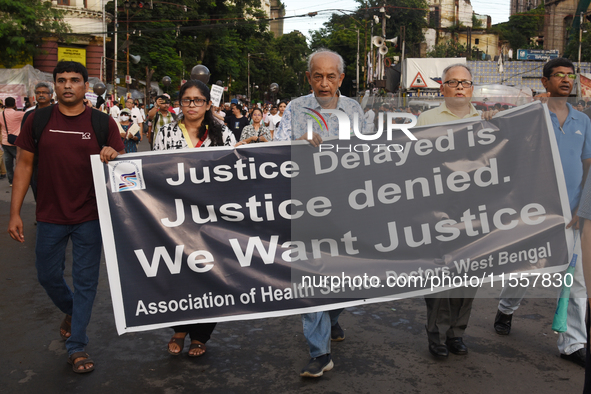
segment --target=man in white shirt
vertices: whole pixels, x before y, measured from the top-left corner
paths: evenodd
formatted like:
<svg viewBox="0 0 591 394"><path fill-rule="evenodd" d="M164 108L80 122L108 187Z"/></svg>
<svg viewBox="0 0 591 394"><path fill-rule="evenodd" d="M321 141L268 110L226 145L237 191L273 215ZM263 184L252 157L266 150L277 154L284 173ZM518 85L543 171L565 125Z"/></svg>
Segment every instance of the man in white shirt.
<svg viewBox="0 0 591 394"><path fill-rule="evenodd" d="M116 102L115 102L111 108L110 111L110 115L115 121L119 121L119 115L121 110L120 110L119 106L120 104Z"/></svg>
<svg viewBox="0 0 591 394"><path fill-rule="evenodd" d="M365 117L366 123L368 130L368 132L372 133L374 131L374 127L375 113L371 105L368 105L365 109Z"/></svg>
<svg viewBox="0 0 591 394"><path fill-rule="evenodd" d="M140 131L143 130L143 123L145 119L144 115L140 109L134 106L134 102L132 98L128 98L126 101L126 108L130 110L131 112L131 117L134 123L138 124Z"/></svg>

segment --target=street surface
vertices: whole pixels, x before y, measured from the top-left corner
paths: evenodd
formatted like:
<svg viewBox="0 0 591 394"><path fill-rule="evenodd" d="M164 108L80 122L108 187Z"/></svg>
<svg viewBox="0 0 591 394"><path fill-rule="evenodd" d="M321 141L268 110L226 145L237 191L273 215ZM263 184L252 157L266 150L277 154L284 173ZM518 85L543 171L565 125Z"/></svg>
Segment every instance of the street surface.
<svg viewBox="0 0 591 394"><path fill-rule="evenodd" d="M74 374L68 364L65 346L59 335L59 326L63 316L49 299L37 281L34 263L35 231L35 206L30 190L22 210L26 241L23 245L13 241L6 232L9 215L10 187L5 179L0 181L0 225L3 234L0 238L0 336L3 340L0 355L0 393L342 393L440 393L445 394L504 393L581 393L583 387L584 369L560 358L551 325L556 303L552 298L525 300L513 319L513 329L508 337L498 336L492 328L499 300L492 298L475 299L471 318L464 340L469 349L468 356L450 355L446 361L435 360L429 353L424 325L426 321L426 308L423 298L401 300L346 309L339 319L347 337L344 341L331 345L335 368L319 379L301 379L298 374L309 358L300 317L294 316L217 324L204 357L187 358L188 339L182 356L170 356L165 349L173 331L166 329L118 336L115 328L104 259L102 263L99 288L88 333L90 340L87 350L96 364L96 371L85 375ZM70 282L71 253L68 252L66 278ZM140 151L148 150L148 142L141 142Z"/></svg>

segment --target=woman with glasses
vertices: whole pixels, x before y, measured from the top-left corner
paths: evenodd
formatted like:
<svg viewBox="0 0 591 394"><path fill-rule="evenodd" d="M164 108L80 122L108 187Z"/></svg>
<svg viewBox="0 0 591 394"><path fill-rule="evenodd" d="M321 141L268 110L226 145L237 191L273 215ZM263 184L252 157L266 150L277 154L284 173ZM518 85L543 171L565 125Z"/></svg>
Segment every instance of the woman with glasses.
<svg viewBox="0 0 591 394"><path fill-rule="evenodd" d="M267 142L272 140L272 136L268 128L262 123L263 115L261 108L254 108L251 114L252 120L252 124L245 127L244 128L241 134L240 142L235 146L252 143L263 142Z"/></svg>
<svg viewBox="0 0 591 394"><path fill-rule="evenodd" d="M236 143L233 133L225 126L221 125L214 119L211 108L210 89L200 81L190 80L182 86L179 93L181 112L177 121L164 126L159 130L154 142L154 151L215 146L232 146ZM185 338L188 334L191 340L188 357L197 357L203 355L206 350L205 344L209 339L217 323L201 323L199 324L190 324L173 327L175 333L168 344L168 352L172 355L180 355L184 347Z"/></svg>
<svg viewBox="0 0 591 394"><path fill-rule="evenodd" d="M210 93L209 88L200 81L192 80L184 84L179 92L181 113L178 121L166 125L158 131L154 144L154 150L163 150L217 146L233 146L236 142L233 134L227 127L219 124L215 119L211 110Z"/></svg>

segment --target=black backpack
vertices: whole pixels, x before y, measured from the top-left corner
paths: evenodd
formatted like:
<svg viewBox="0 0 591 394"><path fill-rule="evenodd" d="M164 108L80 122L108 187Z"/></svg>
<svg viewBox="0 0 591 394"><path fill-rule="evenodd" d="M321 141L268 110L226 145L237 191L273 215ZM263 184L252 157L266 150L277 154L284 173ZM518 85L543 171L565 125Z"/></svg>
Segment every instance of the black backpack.
<svg viewBox="0 0 591 394"><path fill-rule="evenodd" d="M94 132L100 149L107 145L109 132L109 124L110 116L98 110L92 109L91 118L92 127ZM49 121L53 110L54 105L42 108L38 108L34 111L34 115L32 127L35 146L37 147L42 133Z"/></svg>

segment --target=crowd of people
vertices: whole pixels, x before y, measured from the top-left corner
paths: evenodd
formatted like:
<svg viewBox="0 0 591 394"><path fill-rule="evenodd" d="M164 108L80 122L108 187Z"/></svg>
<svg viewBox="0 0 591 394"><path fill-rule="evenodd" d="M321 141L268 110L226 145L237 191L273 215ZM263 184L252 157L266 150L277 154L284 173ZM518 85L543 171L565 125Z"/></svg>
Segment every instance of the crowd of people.
<svg viewBox="0 0 591 394"><path fill-rule="evenodd" d="M41 82L35 88L37 104L29 113L16 111L14 99L7 99L0 123L8 181L13 185L9 234L16 241L25 242L20 210L29 185L34 183L37 197L37 225L36 265L40 282L54 303L65 315L58 332L66 340L69 361L75 373L89 373L96 366L84 349L88 342L86 332L97 287L101 248L97 210L88 156L98 153L104 163L122 154L137 151L137 145L145 134L153 151L240 145L302 139L317 147L326 138L336 136L339 130L336 117L327 117L328 127L314 130L311 136L302 128L291 128L304 116L297 111L297 100L313 100L314 110L341 109L353 121L361 118L361 128L368 133L376 127L377 111L401 111L418 116L418 127L468 118L490 118L499 110L479 111L471 102L473 87L471 70L464 64L449 65L443 72L441 90L444 100L440 106L423 112L413 107L399 108L384 103L367 106L365 112L356 100L342 96L339 90L344 77L344 62L339 54L326 50L318 50L309 57L307 75L312 91L308 96L276 104L243 106L236 100L218 107L212 105L209 87L198 81L189 81L182 86L175 102L166 94L158 96L153 107L145 112L139 102L127 98L124 109L117 103L110 108L109 116L86 106L84 93L88 90L88 75L84 66L74 62L60 62L53 73L58 105L51 106L52 86ZM583 112L587 104L579 102L576 111L567 101L576 77L572 63L565 58L550 60L544 67L542 82L547 92L551 121L556 135L573 219L566 227L578 229L580 222L591 220L591 187L584 188L591 161L591 120ZM425 328L429 352L437 359L446 359L450 353L461 356L468 354L468 346L462 338L468 327L474 292L449 290L425 299L427 315ZM303 331L309 347L310 359L300 373L301 377L319 377L334 367L331 352L331 342L344 341L345 333L338 320L343 309L302 314ZM587 304L585 299L571 299L566 332L559 335L558 348L562 358L584 367L589 356L588 333L584 320ZM177 325L167 347L171 355L178 356L183 350L186 336L190 336L189 357L203 356L216 323ZM500 335L510 335L513 316L526 292L524 287L519 294L502 292L493 328ZM591 261L591 237L589 227L583 227L583 232L575 252L583 257L575 273L575 285L585 291L583 265ZM73 280L76 291L72 291L63 279L65 245L71 238L73 245ZM94 118L107 117L104 130L99 128ZM44 119L45 127L39 130L35 119ZM92 129L93 133L82 139L76 135ZM71 192L72 184L78 185L76 193ZM591 383L586 381L585 390L591 390Z"/></svg>

